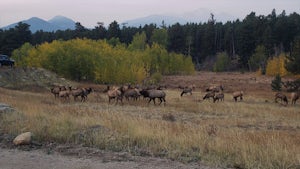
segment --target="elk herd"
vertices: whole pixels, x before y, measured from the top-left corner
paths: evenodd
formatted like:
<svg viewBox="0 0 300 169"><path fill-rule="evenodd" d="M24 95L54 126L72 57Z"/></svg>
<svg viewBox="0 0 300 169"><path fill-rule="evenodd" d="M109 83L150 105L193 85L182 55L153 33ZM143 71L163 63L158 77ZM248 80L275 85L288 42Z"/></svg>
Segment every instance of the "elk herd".
<svg viewBox="0 0 300 169"><path fill-rule="evenodd" d="M69 86L70 87L60 86L54 86L54 87L50 89L51 93L54 95L55 99L58 98L59 98L65 101L70 100L70 96L73 96L75 101L79 98L77 97L81 97L81 102L87 101L86 100L88 95L92 92L92 88L73 88Z"/></svg>
<svg viewBox="0 0 300 169"><path fill-rule="evenodd" d="M120 102L123 105L123 97L128 101L132 100L135 101L142 97L144 100L147 99L148 105L152 100L155 105L156 103L155 99L159 99L159 104L163 103L166 104L166 92L163 90L167 88L165 85L145 87L135 86L130 85L116 86L109 86L108 84L106 90L102 91L107 95L109 104L113 99L116 104ZM93 90L92 88L76 88L61 86L55 86L51 88L51 92L54 96L55 99L59 98L63 101L69 101L72 96L76 102L80 96L82 102L86 101L88 96ZM203 97L203 101L212 99L213 103L221 101L224 101L224 85L213 85L204 89L206 93L205 93ZM185 95L191 95L197 86L194 85L181 86L181 85L177 87L181 90L180 97L182 97ZM275 103L280 101L286 105L288 104L288 98L285 94L281 93L275 93ZM239 101L243 101L244 91L234 91L232 94L232 98L235 102ZM300 92L292 92L291 95L291 104L295 104L299 98Z"/></svg>
<svg viewBox="0 0 300 169"><path fill-rule="evenodd" d="M152 87L143 88L137 87L139 86L134 87L130 85L126 85L126 86L117 87L113 87L107 86L107 90L106 90L109 101L109 103L110 103L112 99L116 99L116 103L118 103L119 100L123 105L123 98L124 96L126 100L129 101L129 99L136 100L138 100L142 95L145 100L145 98L149 98L148 102L149 104L152 100L154 104L156 104L155 100L156 98L160 100L160 105L162 102L166 103L166 98L165 100L166 94L163 90L164 88L164 86Z"/></svg>

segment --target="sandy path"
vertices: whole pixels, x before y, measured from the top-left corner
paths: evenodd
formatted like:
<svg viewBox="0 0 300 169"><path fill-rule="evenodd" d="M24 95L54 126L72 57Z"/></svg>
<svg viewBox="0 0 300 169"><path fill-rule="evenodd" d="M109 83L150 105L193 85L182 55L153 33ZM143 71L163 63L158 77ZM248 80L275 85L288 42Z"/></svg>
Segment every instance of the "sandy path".
<svg viewBox="0 0 300 169"><path fill-rule="evenodd" d="M0 169L116 169L120 168L125 169L191 169L189 168L198 169L212 169L206 166L201 166L198 164L184 164L177 162L169 160L149 157L134 157L128 161L118 161L104 160L103 157L88 157L88 158L73 156L67 156L56 153L47 154L47 153L41 150L36 150L24 151L16 149L6 149L0 148Z"/></svg>

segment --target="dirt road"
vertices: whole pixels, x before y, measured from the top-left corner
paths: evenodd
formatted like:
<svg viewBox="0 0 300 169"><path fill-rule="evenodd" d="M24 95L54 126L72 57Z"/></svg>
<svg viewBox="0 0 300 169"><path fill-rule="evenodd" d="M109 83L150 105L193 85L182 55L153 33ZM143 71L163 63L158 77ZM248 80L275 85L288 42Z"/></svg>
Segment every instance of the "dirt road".
<svg viewBox="0 0 300 169"><path fill-rule="evenodd" d="M150 157L132 157L126 160L122 159L114 159L113 156L109 155L110 158L106 158L106 156L99 156L87 157L73 156L63 155L59 153L55 152L49 154L42 149L26 151L16 149L12 149L0 148L0 168L3 169L116 169L120 168L125 169L192 169L212 169L212 168L198 164L185 164L169 160Z"/></svg>

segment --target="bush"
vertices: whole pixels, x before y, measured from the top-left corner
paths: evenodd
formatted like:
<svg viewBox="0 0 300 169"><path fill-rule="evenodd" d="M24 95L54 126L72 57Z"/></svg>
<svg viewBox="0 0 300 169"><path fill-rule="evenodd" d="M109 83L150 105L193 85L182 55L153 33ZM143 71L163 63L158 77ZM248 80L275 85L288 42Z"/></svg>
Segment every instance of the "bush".
<svg viewBox="0 0 300 169"><path fill-rule="evenodd" d="M281 91L282 86L282 82L281 78L279 74L278 73L272 81L271 86L273 91Z"/></svg>
<svg viewBox="0 0 300 169"><path fill-rule="evenodd" d="M155 72L157 73L152 74L150 80L152 85L153 84L157 84L162 80L162 76L159 72Z"/></svg>
<svg viewBox="0 0 300 169"><path fill-rule="evenodd" d="M264 46L257 46L255 50L255 52L250 58L248 62L250 71L257 71L259 69L261 72L261 74L265 74L266 72L265 68L266 70L265 63L266 65L267 56L265 54L265 50L266 50Z"/></svg>
<svg viewBox="0 0 300 169"><path fill-rule="evenodd" d="M289 73L286 69L285 66L286 58L285 54L281 54L279 57L275 57L271 58L267 61L266 71L266 75L269 75L274 76L278 74L281 76L284 76L288 74Z"/></svg>
<svg viewBox="0 0 300 169"><path fill-rule="evenodd" d="M230 62L230 61L229 57L226 52L221 52L223 53L218 53L217 56L217 60L215 64L214 65L213 71L218 72L227 71L228 69L227 65L228 66Z"/></svg>

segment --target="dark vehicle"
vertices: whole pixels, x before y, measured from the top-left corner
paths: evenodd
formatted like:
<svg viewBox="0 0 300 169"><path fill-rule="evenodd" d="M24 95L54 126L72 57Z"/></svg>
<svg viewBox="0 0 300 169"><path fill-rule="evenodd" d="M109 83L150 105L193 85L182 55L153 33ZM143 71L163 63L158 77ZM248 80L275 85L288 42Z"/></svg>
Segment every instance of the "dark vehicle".
<svg viewBox="0 0 300 169"><path fill-rule="evenodd" d="M15 61L11 59L6 55L4 55L0 54L0 67L4 65L12 67L14 66L14 63Z"/></svg>

